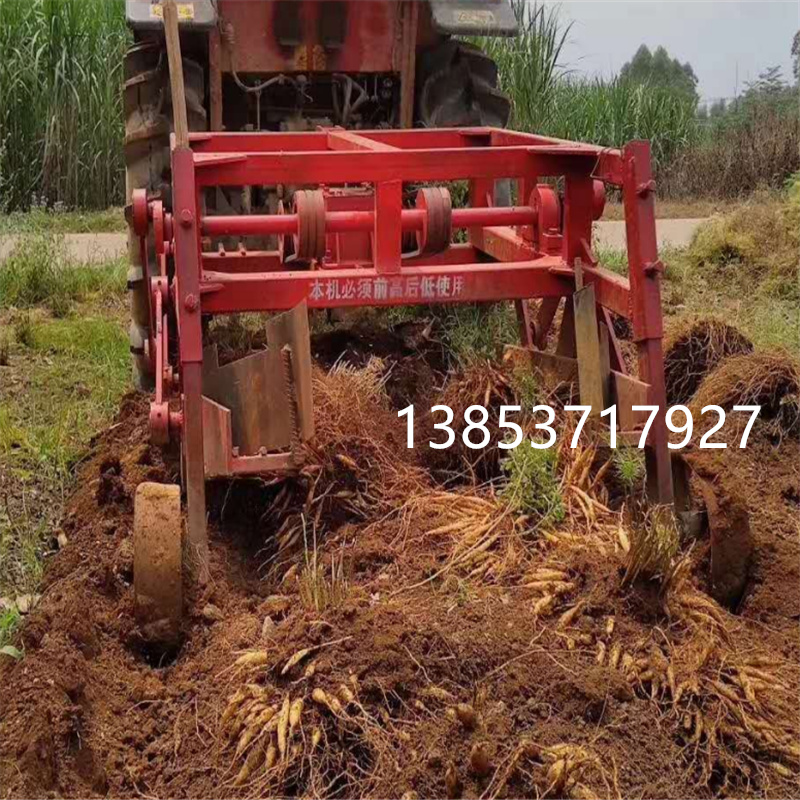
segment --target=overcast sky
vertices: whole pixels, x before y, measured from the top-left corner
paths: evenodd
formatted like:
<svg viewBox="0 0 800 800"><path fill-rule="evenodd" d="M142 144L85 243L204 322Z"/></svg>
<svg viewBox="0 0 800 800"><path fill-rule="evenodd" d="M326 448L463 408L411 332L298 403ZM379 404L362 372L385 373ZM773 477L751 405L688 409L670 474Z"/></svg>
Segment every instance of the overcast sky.
<svg viewBox="0 0 800 800"><path fill-rule="evenodd" d="M800 27L800 0L564 0L551 4L561 6L561 16L574 22L563 59L570 68L583 73L608 75L619 70L643 42L653 49L659 45L665 46L671 56L691 63L699 79L699 93L704 100L735 96L737 89L741 92L746 81L755 79L762 70L772 65L780 65L786 78L791 76L791 44L794 34Z"/></svg>

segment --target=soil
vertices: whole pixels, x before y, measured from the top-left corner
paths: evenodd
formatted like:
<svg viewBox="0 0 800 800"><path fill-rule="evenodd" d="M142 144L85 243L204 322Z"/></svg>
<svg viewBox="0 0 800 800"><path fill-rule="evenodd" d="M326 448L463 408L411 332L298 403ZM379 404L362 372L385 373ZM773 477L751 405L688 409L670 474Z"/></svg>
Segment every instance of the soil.
<svg viewBox="0 0 800 800"><path fill-rule="evenodd" d="M648 581L623 582L625 555L619 544L620 514L598 511L593 523L572 505L562 527L543 530L499 512L491 485L444 493L427 449L405 450L405 423L394 410L432 395L443 385L444 364L416 340L365 342L340 333L314 341L318 362L330 367L345 349L358 368L377 355L389 370L386 401L367 402L362 388L350 396L322 375L319 465L295 480L217 485L210 490L211 581L201 592L188 586L182 644L177 651L153 650L142 640L133 618L133 494L141 481L176 482L178 460L147 443L147 399L133 394L124 399L117 422L94 443L63 523L69 544L48 563L41 600L20 631L25 659L0 661L0 794L5 797L243 797L268 795L450 797L572 796L577 797L792 797L800 791L797 757L800 653L797 515L800 502L800 441L774 438L768 425L755 423L747 450L739 450L736 424L727 430L729 449L689 453L695 475L747 507L755 554L744 597L733 614L708 598L709 533L683 543L684 573L668 592ZM223 717L231 697L245 687L306 700L297 742L270 773L263 767L236 786L240 766ZM308 600L317 583L310 579L307 520L319 542L320 563L333 575L339 562L343 579L329 584L329 604ZM569 586L544 613L530 576L554 568L568 575ZM464 541L484 513L500 536L484 539L483 559L465 559ZM355 695L338 714L311 700L313 689L344 697L343 684ZM747 672L756 693L748 700L734 680ZM259 666L235 666L242 653L263 653ZM289 669L286 661L305 648L313 648ZM605 497L616 508L622 498Z"/></svg>

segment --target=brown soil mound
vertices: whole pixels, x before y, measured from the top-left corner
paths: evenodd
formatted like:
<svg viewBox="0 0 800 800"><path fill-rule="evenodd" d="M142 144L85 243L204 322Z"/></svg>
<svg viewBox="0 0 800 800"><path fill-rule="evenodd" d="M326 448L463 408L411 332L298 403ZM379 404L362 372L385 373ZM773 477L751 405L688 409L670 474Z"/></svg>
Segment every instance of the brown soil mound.
<svg viewBox="0 0 800 800"><path fill-rule="evenodd" d="M706 375L729 356L753 352L752 342L735 328L717 320L699 320L681 326L670 334L665 343L665 377L667 400L669 404L685 404L692 398Z"/></svg>
<svg viewBox="0 0 800 800"><path fill-rule="evenodd" d="M703 381L697 392L693 405L698 411L707 405L717 405L729 412L735 405L755 405L761 407L760 418L769 422L776 435L800 437L800 363L786 352L765 353L760 352L729 358Z"/></svg>
<svg viewBox="0 0 800 800"><path fill-rule="evenodd" d="M620 518L595 499L591 449L563 465L568 518L563 527L543 529L525 517L515 517L490 493L444 492L428 477L422 452L405 450L405 425L381 396L379 369L368 367L317 375L319 440L303 475L276 483L238 482L211 491L212 581L202 594L189 594L184 644L178 653L151 653L141 647L133 625L130 546L133 491L141 480L174 481L175 467L145 443L146 402L128 397L116 425L98 441L68 508L68 544L49 565L42 600L23 628L24 660L0 663L0 785L8 796L231 797L282 796L581 797L794 796L800 790L798 736L799 667L796 531L789 535L800 487L785 465L798 463L800 443L790 439L776 446L758 421L746 451L725 451L736 459L703 465L710 479L732 462L736 475L759 474L749 485L752 523L761 553L754 582L739 617L726 612L704 594L704 541L697 542L666 591L641 581L622 586L628 540ZM292 527L319 542L318 550L278 545ZM783 464L784 493L768 482L767 472Z"/></svg>

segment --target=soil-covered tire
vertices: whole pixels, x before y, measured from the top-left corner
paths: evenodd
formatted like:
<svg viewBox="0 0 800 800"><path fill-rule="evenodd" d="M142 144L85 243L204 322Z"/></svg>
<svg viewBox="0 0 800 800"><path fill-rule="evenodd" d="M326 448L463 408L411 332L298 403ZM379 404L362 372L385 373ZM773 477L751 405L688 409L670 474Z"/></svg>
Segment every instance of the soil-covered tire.
<svg viewBox="0 0 800 800"><path fill-rule="evenodd" d="M422 52L417 59L416 96L416 121L420 126L433 128L479 126L506 127L511 109L510 99L498 89L498 69L496 63L479 48L466 42L450 39Z"/></svg>
<svg viewBox="0 0 800 800"><path fill-rule="evenodd" d="M134 505L134 573L135 613L142 637L148 643L170 646L177 642L181 626L183 597L182 592L182 526L180 486L145 482L138 485Z"/></svg>
<svg viewBox="0 0 800 800"><path fill-rule="evenodd" d="M161 197L168 208L171 202L169 137L172 126L172 111L168 63L165 49L159 40L135 43L126 53L124 65L123 105L125 120L126 204L130 204L133 190L144 188L152 195ZM130 232L129 237L129 257L131 266L128 275L128 285L130 292L131 323L129 330L134 382L137 388L148 391L153 385L151 367L145 353L149 325L148 312L147 282L138 239ZM205 79L203 66L188 58L183 59L189 130L205 130L207 126L207 113L205 109ZM156 259L152 241L149 246L148 261L152 268Z"/></svg>

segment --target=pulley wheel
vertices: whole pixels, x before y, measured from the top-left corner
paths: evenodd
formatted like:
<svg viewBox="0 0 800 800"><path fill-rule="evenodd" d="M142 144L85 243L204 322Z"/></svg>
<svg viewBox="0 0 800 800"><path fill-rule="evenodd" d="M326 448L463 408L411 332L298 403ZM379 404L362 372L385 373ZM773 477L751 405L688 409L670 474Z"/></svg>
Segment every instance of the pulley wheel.
<svg viewBox="0 0 800 800"><path fill-rule="evenodd" d="M300 261L312 261L324 259L326 249L325 224L325 204L323 192L319 190L300 190L294 193L293 211L298 217L298 233L293 237L294 249L294 259Z"/></svg>
<svg viewBox="0 0 800 800"><path fill-rule="evenodd" d="M417 232L418 254L423 255L430 255L442 252L450 246L452 235L452 205L449 191L444 187L424 187L417 192L415 206L426 211L422 230Z"/></svg>

